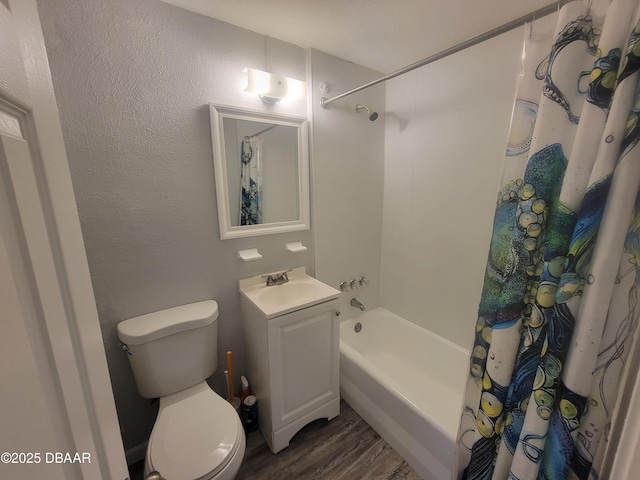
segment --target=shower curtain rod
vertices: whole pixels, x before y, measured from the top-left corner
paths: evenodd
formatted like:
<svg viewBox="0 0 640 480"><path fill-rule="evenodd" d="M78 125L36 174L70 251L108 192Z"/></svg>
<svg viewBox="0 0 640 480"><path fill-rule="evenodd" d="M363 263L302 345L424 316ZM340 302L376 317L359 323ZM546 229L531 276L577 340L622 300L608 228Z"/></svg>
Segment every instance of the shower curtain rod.
<svg viewBox="0 0 640 480"><path fill-rule="evenodd" d="M531 22L538 18L551 14L558 10L565 0L560 0L532 12L465 41L393 72L378 79L363 85L331 98L322 97L320 103L323 108L327 108L329 104L335 101L357 92L404 74L460 51L524 25L527 22Z"/></svg>
<svg viewBox="0 0 640 480"><path fill-rule="evenodd" d="M280 125L272 125L254 134L249 136L250 135L248 135L243 138L248 139L253 138L258 136L279 126Z"/></svg>

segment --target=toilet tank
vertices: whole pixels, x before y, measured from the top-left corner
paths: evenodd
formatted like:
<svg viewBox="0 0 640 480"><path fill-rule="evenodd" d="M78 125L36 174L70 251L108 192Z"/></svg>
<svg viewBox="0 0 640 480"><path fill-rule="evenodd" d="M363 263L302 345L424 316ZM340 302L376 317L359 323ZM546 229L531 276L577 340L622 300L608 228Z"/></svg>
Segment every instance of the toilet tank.
<svg viewBox="0 0 640 480"><path fill-rule="evenodd" d="M176 307L135 317L121 322L117 325L118 338L125 344L137 387L141 396L147 398L159 398L185 389L204 381L217 369L217 328L218 306L216 301L209 300Z"/></svg>

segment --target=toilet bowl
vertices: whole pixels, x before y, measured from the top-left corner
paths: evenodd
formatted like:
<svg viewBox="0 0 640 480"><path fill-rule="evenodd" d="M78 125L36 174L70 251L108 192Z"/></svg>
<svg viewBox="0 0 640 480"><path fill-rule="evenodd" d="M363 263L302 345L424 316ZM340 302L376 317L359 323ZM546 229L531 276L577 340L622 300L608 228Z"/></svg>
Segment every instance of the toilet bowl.
<svg viewBox="0 0 640 480"><path fill-rule="evenodd" d="M212 391L205 382L189 389L161 398L159 413L148 444L145 462L145 476L152 471L156 471L168 480L201 480L229 480L234 478L240 467L245 449L244 432L239 418L231 404Z"/></svg>
<svg viewBox="0 0 640 480"><path fill-rule="evenodd" d="M237 474L245 452L245 435L239 416L231 404L213 391L205 381L217 368L217 327L218 307L215 301L209 300L139 316L119 323L117 327L118 337L123 343L129 359L140 395L146 398L160 398L158 415L148 442L145 461L145 477L152 472L158 472L165 480L231 480Z"/></svg>

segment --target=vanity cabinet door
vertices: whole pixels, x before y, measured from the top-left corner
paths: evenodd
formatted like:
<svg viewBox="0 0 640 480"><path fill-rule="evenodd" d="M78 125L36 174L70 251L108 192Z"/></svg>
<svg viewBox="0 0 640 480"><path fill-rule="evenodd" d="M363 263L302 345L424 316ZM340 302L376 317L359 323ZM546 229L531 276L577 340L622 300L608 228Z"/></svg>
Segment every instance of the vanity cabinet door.
<svg viewBox="0 0 640 480"><path fill-rule="evenodd" d="M269 320L268 332L269 342L269 361L271 373L271 388L273 429L276 430L301 417L331 400L339 397L339 343L338 300L333 300Z"/></svg>

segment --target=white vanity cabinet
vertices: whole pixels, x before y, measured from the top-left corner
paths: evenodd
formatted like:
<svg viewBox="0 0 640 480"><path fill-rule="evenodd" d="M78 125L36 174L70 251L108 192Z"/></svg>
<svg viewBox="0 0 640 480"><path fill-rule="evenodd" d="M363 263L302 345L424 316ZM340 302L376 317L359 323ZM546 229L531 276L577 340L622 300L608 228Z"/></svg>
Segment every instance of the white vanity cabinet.
<svg viewBox="0 0 640 480"><path fill-rule="evenodd" d="M340 413L339 381L339 330L338 291L321 283L329 290L329 298L324 294L317 303L307 302L299 309L288 309L282 314L273 313L269 316L246 295L241 295L242 322L245 342L246 373L253 393L258 399L259 427L272 452L276 453L289 445L290 439L304 426L315 419L326 418L330 420ZM265 288L276 289L283 286L272 286ZM279 291L271 291L279 294L287 289Z"/></svg>

